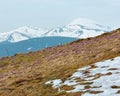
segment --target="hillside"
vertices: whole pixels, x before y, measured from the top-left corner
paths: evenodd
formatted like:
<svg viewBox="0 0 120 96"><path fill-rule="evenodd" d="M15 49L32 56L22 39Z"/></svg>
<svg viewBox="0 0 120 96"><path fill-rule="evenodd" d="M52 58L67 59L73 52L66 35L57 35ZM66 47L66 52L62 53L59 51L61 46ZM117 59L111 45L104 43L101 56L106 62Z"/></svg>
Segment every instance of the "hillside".
<svg viewBox="0 0 120 96"><path fill-rule="evenodd" d="M83 68L77 69L75 73L73 73L70 77L63 81L64 80L59 79L47 81L47 82L44 84L49 85L47 84L52 85L53 88L58 89L58 92L62 92L72 93L76 94L76 96L80 95L85 96L119 96L120 94L120 75L120 56L112 59L110 59L105 61L99 62L96 63L91 65L85 66Z"/></svg>
<svg viewBox="0 0 120 96"><path fill-rule="evenodd" d="M0 95L3 96L79 96L86 93L83 92L85 91L76 92L72 93L72 91L68 93L65 91L59 92L58 88L53 88L51 84L49 86L48 81L50 80L54 80L59 79L63 81L61 82L64 82L73 75L72 74L77 71L76 70L81 68L85 66L92 66L93 68L97 66L96 64L94 67L94 63L101 62L101 61L111 59L120 56L120 28L109 33L106 33L100 36L95 37L91 38L77 40L77 41L66 44L53 47L51 47L38 51L34 52L30 52L26 54L18 54L14 56L10 57L5 57L0 59ZM61 86L63 87L59 90L72 90L71 87L66 86ZM102 90L97 91L97 93L93 91L89 90L86 94L93 93L97 94L101 93ZM112 85L112 88L117 88L119 89L119 86L116 86ZM94 74L95 75L97 74L98 78L100 74L99 75L96 71ZM87 84L92 84L91 82L87 82ZM120 94L119 90L118 90L117 94ZM85 88L90 88L90 85ZM85 72L85 74L89 73L90 72ZM91 70L91 73L95 71ZM106 75L110 75L112 73L110 73ZM79 80L79 82L83 83L83 82ZM106 67L107 65L109 69L109 67L107 64ZM94 84L93 87L95 87ZM113 69L116 70L118 69ZM85 96L87 95L82 95Z"/></svg>

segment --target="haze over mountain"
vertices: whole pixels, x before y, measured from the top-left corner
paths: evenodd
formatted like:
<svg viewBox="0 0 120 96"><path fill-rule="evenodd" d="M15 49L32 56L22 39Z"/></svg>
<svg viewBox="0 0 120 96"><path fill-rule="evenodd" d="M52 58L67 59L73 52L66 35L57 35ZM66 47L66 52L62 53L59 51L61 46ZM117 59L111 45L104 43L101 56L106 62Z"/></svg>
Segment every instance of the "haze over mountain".
<svg viewBox="0 0 120 96"><path fill-rule="evenodd" d="M34 27L24 26L9 32L1 32L0 35L0 42L9 42L14 43L12 42L17 42L25 40L32 38L41 37L47 37L56 36L69 37L80 38L84 38L96 36L106 32L108 32L112 29L108 28L110 27L104 26L94 21L88 19L82 18L78 18L80 19L73 20L72 22L65 26L57 28L53 28L52 30L47 30Z"/></svg>

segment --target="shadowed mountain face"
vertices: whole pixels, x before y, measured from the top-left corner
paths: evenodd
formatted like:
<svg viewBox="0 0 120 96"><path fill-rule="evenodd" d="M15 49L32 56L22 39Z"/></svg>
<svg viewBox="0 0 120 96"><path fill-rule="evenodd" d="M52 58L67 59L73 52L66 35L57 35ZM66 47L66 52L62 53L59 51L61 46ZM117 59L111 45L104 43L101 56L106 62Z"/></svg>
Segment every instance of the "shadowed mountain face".
<svg viewBox="0 0 120 96"><path fill-rule="evenodd" d="M60 45L73 41L77 40L76 38L62 37L42 37L40 38L35 38L27 40L26 40L19 42L14 43L4 42L0 43L0 57L7 56L11 56L15 54L28 52L38 50L49 47L53 46Z"/></svg>
<svg viewBox="0 0 120 96"><path fill-rule="evenodd" d="M5 57L0 59L0 95L3 96L14 96L18 95L25 96L29 95L32 96L79 96L79 95L84 93L83 91L79 92L69 93L66 92L68 91L59 91L58 87L53 89L52 85L46 85L45 83L50 80L58 79L60 78L63 82L65 81L78 69L85 66L90 66L95 67L91 65L93 64L104 60L115 58L114 57L120 56L120 28L109 33L106 33L100 36L94 37L92 38L82 39L63 45L61 45L44 49L39 51L27 53L25 54L18 54L15 56L9 57ZM73 88L66 86L62 86L62 88L60 89L67 90L72 90ZM97 92L89 90L90 91L85 91L95 94L101 93L102 91ZM91 82L84 83L80 80L78 81L82 84L92 84L92 80ZM112 86L114 85L110 86L113 88L119 88L119 86ZM94 73L99 77L100 73L98 75L98 71ZM118 89L116 93L120 94ZM115 68L110 69L115 71ZM85 74L89 73L86 70ZM106 75L110 75L112 73L110 73ZM88 86L84 88L88 88L90 86ZM72 78L68 79L71 80ZM95 70L90 70L93 71ZM85 75L88 76L90 75Z"/></svg>

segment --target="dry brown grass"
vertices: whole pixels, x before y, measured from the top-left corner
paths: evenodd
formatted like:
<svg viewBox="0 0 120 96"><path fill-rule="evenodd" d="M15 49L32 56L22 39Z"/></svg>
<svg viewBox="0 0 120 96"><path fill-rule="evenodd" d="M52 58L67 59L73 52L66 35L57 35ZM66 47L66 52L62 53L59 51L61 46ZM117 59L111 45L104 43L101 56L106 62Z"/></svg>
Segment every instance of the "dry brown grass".
<svg viewBox="0 0 120 96"><path fill-rule="evenodd" d="M74 89L73 86L70 86L64 85L59 88L62 90L73 90Z"/></svg>
<svg viewBox="0 0 120 96"><path fill-rule="evenodd" d="M118 68L109 68L111 69L107 69L110 70L118 70Z"/></svg>
<svg viewBox="0 0 120 96"><path fill-rule="evenodd" d="M104 75L100 73L96 74L95 74L94 78L95 77L93 80L100 78L100 77Z"/></svg>
<svg viewBox="0 0 120 96"><path fill-rule="evenodd" d="M99 88L103 86L92 86L94 87L90 87L93 88Z"/></svg>
<svg viewBox="0 0 120 96"><path fill-rule="evenodd" d="M86 39L79 40L75 42L70 43L63 45L57 46L50 48L45 49L40 51L32 52L24 54L16 54L16 56L9 57L5 57L0 59L0 86L0 96L67 96L69 95L68 94L64 92L60 93L57 92L57 89L53 89L50 85L45 85L45 82L52 79L57 79L62 78L60 79L65 80L67 78L72 75L72 73L76 71L76 69L80 68L84 66L108 59L110 59L120 55L120 29L119 29L109 33L107 33L97 37ZM69 96L78 96L83 93L81 92L77 92L79 93L71 93ZM89 82L85 84L90 84L93 82ZM96 66L91 66L92 69Z"/></svg>
<svg viewBox="0 0 120 96"><path fill-rule="evenodd" d="M90 94L97 94L105 92L103 91L90 91L92 90L88 91Z"/></svg>
<svg viewBox="0 0 120 96"><path fill-rule="evenodd" d="M81 91L82 92L71 93L69 93L65 96L80 96L85 93Z"/></svg>
<svg viewBox="0 0 120 96"><path fill-rule="evenodd" d="M120 86L114 85L112 86L111 87L111 88L116 89L120 88Z"/></svg>
<svg viewBox="0 0 120 96"><path fill-rule="evenodd" d="M80 78L76 78L78 79L75 79L77 83L78 82L85 82L85 80Z"/></svg>
<svg viewBox="0 0 120 96"><path fill-rule="evenodd" d="M93 84L93 82L87 81L85 82L81 82L80 85L89 85Z"/></svg>
<svg viewBox="0 0 120 96"><path fill-rule="evenodd" d="M92 87L90 86L85 86L84 89L90 89Z"/></svg>
<svg viewBox="0 0 120 96"><path fill-rule="evenodd" d="M118 89L117 94L120 94L120 90L119 91Z"/></svg>
<svg viewBox="0 0 120 96"><path fill-rule="evenodd" d="M112 72L109 72L104 75L112 75Z"/></svg>
<svg viewBox="0 0 120 96"><path fill-rule="evenodd" d="M94 65L91 65L89 69L93 69L98 67Z"/></svg>

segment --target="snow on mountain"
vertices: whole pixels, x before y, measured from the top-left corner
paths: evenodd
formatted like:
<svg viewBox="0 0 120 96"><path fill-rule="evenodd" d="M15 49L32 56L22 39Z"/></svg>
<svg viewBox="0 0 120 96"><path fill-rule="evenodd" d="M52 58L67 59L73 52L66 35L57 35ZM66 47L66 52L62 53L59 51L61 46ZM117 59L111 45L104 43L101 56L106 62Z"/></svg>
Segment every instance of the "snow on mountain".
<svg viewBox="0 0 120 96"><path fill-rule="evenodd" d="M17 42L29 39L32 38L45 36L43 35L49 30L45 30L38 28L31 27L27 26L23 26L25 27L21 27L12 31L8 32L4 32L0 33L0 42L8 41L9 42Z"/></svg>
<svg viewBox="0 0 120 96"><path fill-rule="evenodd" d="M50 36L48 37L53 36L58 36L67 37L82 38L93 37L109 31L110 31L110 28L106 26L103 26L103 25L91 20L82 18L78 18L80 19L77 19L73 21L67 25L59 28L55 28L51 30L47 30L31 27L27 26L19 28L9 32L4 32L0 33L0 42L8 41L9 42L18 42L24 40L31 39L29 38L43 37Z"/></svg>
<svg viewBox="0 0 120 96"><path fill-rule="evenodd" d="M52 87L58 89L58 91L66 91L68 93L72 92L72 93L76 92L80 92L83 94L79 96L120 96L120 78L120 57L116 57L116 58L108 60L101 62L96 63L89 66L86 66L77 70L72 76L63 81L61 79L51 80L45 83L46 84L52 84ZM62 86L67 86L74 89L62 90L61 90Z"/></svg>
<svg viewBox="0 0 120 96"><path fill-rule="evenodd" d="M95 21L90 20L88 19L80 18L78 19L77 19L73 21L67 25L60 28L56 28L52 30L50 30L47 34L47 36L62 36L69 37L82 38L95 37L93 36L101 35L103 33L107 32L111 30L109 27L105 26L102 26L104 25L98 23Z"/></svg>

